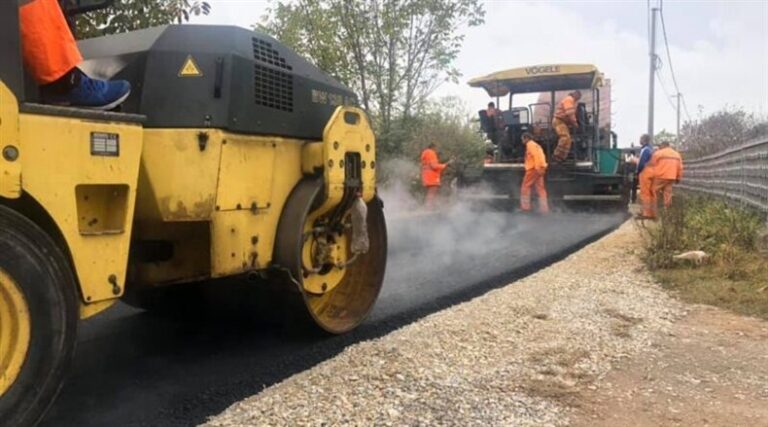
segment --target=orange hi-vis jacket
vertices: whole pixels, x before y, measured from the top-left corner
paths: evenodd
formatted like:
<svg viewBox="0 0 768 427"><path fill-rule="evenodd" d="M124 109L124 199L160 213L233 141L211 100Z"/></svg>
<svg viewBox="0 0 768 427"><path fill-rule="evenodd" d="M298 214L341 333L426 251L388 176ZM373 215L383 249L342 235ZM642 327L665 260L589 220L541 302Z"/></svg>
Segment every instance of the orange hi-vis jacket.
<svg viewBox="0 0 768 427"><path fill-rule="evenodd" d="M577 126L576 109L576 102L572 95L568 95L557 105L555 113L555 118L559 119L573 126Z"/></svg>
<svg viewBox="0 0 768 427"><path fill-rule="evenodd" d="M448 165L439 163L438 157L436 151L430 148L426 148L421 155L421 165L422 183L424 187L440 186L441 182L440 181L442 172Z"/></svg>
<svg viewBox="0 0 768 427"><path fill-rule="evenodd" d="M679 181L682 177L683 171L683 165L681 155L676 151L670 147L665 147L654 152L649 163L654 178L656 178Z"/></svg>
<svg viewBox="0 0 768 427"><path fill-rule="evenodd" d="M526 171L534 169L538 172L543 172L548 167L544 152L541 146L533 140L529 140L526 144L526 150L525 154L524 167Z"/></svg>

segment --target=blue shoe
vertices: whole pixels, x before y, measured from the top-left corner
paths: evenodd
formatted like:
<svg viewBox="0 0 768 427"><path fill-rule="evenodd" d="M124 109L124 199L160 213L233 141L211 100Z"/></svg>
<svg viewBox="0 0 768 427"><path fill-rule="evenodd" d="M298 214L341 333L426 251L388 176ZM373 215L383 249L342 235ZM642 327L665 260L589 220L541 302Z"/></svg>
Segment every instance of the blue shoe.
<svg viewBox="0 0 768 427"><path fill-rule="evenodd" d="M110 110L116 107L126 100L131 91L131 84L127 81L121 80L109 81L94 79L90 78L79 70L73 70L75 74L71 79L71 87L66 91L57 93L53 91L43 91L45 102L52 104L89 108L101 110Z"/></svg>

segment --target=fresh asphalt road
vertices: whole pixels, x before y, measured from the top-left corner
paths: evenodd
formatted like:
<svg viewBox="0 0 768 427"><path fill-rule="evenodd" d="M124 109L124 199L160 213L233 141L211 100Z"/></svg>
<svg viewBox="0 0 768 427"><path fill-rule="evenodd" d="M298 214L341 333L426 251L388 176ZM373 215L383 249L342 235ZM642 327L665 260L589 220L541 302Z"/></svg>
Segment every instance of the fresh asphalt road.
<svg viewBox="0 0 768 427"><path fill-rule="evenodd" d="M488 213L457 211L443 216L420 216L388 221L390 246L385 284L375 308L366 322L350 334L330 337L284 332L283 328L268 324L249 312L217 317L162 318L121 304L104 314L81 324L80 337L72 371L59 397L43 422L44 426L147 426L194 425L220 412L233 403L337 354L350 344L379 336L430 313L481 294L552 262L619 225L627 217L620 214L558 213L546 218L522 217L500 212Z"/></svg>

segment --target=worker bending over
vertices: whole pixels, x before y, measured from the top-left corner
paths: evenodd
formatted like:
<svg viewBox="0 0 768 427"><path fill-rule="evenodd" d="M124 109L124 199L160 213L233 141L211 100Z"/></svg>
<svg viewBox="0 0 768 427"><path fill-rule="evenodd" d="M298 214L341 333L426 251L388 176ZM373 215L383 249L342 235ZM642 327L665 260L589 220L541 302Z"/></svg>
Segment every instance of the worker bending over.
<svg viewBox="0 0 768 427"><path fill-rule="evenodd" d="M652 154L649 165L652 169L653 182L652 183L652 191L655 199L653 205L653 216L655 217L657 202L660 192L663 197L664 208L670 208L672 200L672 190L673 184L678 183L682 177L683 171L683 164L681 155L675 150L671 148L669 143L665 141L660 144L660 148Z"/></svg>
<svg viewBox="0 0 768 427"><path fill-rule="evenodd" d="M19 0L20 7L20 32L23 58L26 70L40 86L41 102L58 105L85 107L106 110L114 108L125 100L129 96L131 89L130 83L122 80L114 81L93 80L76 67L83 59L57 0Z"/></svg>
<svg viewBox="0 0 768 427"><path fill-rule="evenodd" d="M650 139L649 135L645 134L640 137L641 152L637 161L636 174L638 178L640 199L642 211L641 215L641 219L651 219L655 218L655 210L653 209L656 200L655 195L652 189L653 181L653 170L647 166L650 161L653 153L653 147L650 143Z"/></svg>
<svg viewBox="0 0 768 427"><path fill-rule="evenodd" d="M437 155L435 143L430 143L427 148L422 151L421 156L421 169L422 183L426 190L424 206L429 209L434 208L441 183L441 177L443 170L451 163L450 159L447 163L440 163Z"/></svg>
<svg viewBox="0 0 768 427"><path fill-rule="evenodd" d="M549 210L544 178L546 173L547 165L544 152L540 145L535 141L530 133L527 132L522 134L522 139L525 146L525 158L524 163L525 173L520 191L521 211L526 212L531 212L531 191L533 187L536 191L539 202L539 211L543 214L547 214Z"/></svg>
<svg viewBox="0 0 768 427"><path fill-rule="evenodd" d="M562 161L566 159L570 151L572 144L572 140L570 128L578 129L578 121L576 115L576 106L581 97L581 92L577 90L572 92L561 101L557 105L552 125L558 137L558 143L554 151L553 156L556 161Z"/></svg>

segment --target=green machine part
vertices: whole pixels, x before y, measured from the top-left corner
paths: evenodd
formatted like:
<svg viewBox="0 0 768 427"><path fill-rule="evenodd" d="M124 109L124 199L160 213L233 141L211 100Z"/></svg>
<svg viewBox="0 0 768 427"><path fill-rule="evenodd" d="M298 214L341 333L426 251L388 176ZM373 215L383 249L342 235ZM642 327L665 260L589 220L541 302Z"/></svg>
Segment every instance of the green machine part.
<svg viewBox="0 0 768 427"><path fill-rule="evenodd" d="M613 175L619 173L619 167L622 156L621 150L617 148L604 148L600 147L596 149L597 161L599 169L598 172L603 175Z"/></svg>

